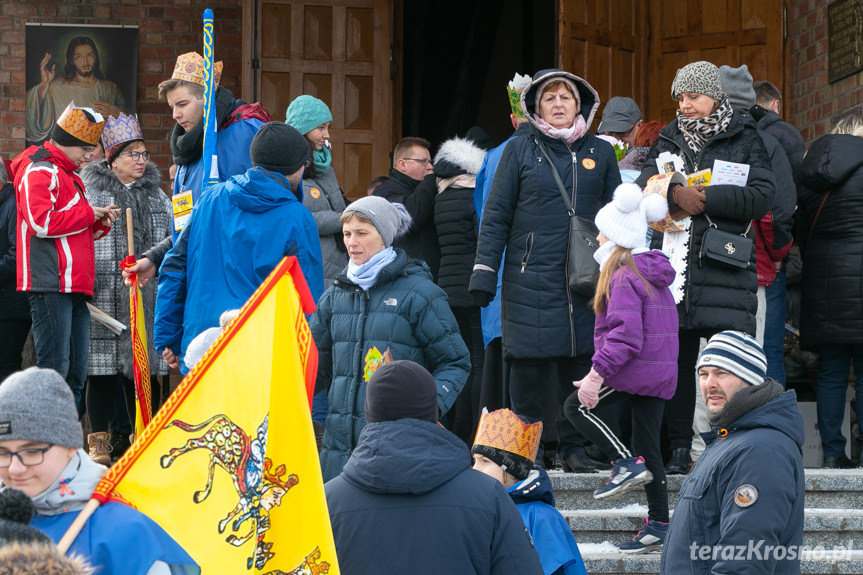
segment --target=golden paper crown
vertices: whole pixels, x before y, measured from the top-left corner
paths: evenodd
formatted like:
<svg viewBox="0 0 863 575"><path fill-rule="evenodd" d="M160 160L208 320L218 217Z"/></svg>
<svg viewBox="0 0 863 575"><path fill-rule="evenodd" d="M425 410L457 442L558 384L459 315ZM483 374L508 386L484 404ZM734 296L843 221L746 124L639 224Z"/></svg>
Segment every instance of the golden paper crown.
<svg viewBox="0 0 863 575"><path fill-rule="evenodd" d="M524 119L525 116L520 104L521 94L531 81L531 76L524 76L516 73L512 80L508 84L507 89L512 112L515 117Z"/></svg>
<svg viewBox="0 0 863 575"><path fill-rule="evenodd" d="M100 114L89 108L79 108L75 106L72 100L55 123L67 133L81 141L96 147L102 132L105 122ZM90 122L84 110L90 113L96 120L96 122Z"/></svg>
<svg viewBox="0 0 863 575"><path fill-rule="evenodd" d="M110 155L113 149L127 142L135 140L143 140L142 132L137 119L133 116L121 114L119 118L111 116L106 120L102 134L102 140L106 154Z"/></svg>
<svg viewBox="0 0 863 575"><path fill-rule="evenodd" d="M195 52L191 52L180 55L177 59L172 79L178 79L205 86L204 71L204 58L199 54ZM214 62L214 87L218 87L223 67L223 62Z"/></svg>
<svg viewBox="0 0 863 575"><path fill-rule="evenodd" d="M508 409L501 409L489 413L484 412L479 423L476 438L474 444L488 446L521 456L531 461L535 460L539 446L543 428L542 421L531 424L524 423L515 413Z"/></svg>

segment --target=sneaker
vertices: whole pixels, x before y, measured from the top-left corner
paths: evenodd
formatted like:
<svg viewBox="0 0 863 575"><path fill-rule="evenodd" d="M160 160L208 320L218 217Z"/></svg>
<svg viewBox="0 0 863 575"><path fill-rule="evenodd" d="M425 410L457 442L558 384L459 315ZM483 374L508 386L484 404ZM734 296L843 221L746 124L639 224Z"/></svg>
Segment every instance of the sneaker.
<svg viewBox="0 0 863 575"><path fill-rule="evenodd" d="M622 543L619 547L620 552L633 554L640 553L645 553L653 551L660 551L666 537L669 524L645 519L645 528L641 530L629 541Z"/></svg>
<svg viewBox="0 0 863 575"><path fill-rule="evenodd" d="M634 489L651 482L653 478L652 473L647 469L643 456L621 459L613 462L613 467L608 482L602 487L594 491L593 495L594 499L615 499Z"/></svg>

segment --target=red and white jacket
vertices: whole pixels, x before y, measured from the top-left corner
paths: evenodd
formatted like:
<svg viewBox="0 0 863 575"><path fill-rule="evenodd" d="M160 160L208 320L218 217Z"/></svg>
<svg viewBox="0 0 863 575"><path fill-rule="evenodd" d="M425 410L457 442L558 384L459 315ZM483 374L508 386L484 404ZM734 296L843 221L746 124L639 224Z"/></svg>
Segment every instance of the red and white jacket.
<svg viewBox="0 0 863 575"><path fill-rule="evenodd" d="M42 146L32 146L15 158L12 164L17 202L17 291L24 291L93 294L95 271L94 240L105 235L110 230L94 219L94 211L85 198L83 182L75 172L77 165L55 146L46 141Z"/></svg>

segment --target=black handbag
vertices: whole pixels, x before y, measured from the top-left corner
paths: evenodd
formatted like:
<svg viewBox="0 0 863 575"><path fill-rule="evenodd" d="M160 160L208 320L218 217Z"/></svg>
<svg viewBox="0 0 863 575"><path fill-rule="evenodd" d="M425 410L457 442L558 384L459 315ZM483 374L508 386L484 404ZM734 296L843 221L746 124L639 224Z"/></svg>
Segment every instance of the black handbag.
<svg viewBox="0 0 863 575"><path fill-rule="evenodd" d="M707 214L704 214L709 226L703 235L699 258L700 262L705 260L709 262L736 269L748 269L753 248L753 240L745 236L751 228L751 220L745 231L739 235L720 230Z"/></svg>
<svg viewBox="0 0 863 575"><path fill-rule="evenodd" d="M556 169L548 154L540 137L535 136L536 140L543 155L548 163L565 205L570 219L566 262L568 286L570 290L584 296L590 297L594 295L600 269L598 264L593 256L599 245L597 240L598 230L594 223L589 220L575 215L575 208L572 204ZM574 163L575 176L577 185L577 167Z"/></svg>

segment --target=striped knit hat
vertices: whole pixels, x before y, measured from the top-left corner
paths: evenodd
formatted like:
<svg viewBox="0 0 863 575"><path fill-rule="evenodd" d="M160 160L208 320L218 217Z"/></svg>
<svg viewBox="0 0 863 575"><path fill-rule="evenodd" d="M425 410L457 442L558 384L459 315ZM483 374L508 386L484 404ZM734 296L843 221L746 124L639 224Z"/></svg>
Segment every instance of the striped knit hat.
<svg viewBox="0 0 863 575"><path fill-rule="evenodd" d="M751 385L761 385L765 381L767 364L763 349L753 337L745 333L737 331L723 331L712 336L701 354L696 366L696 370L706 366L719 368L731 373Z"/></svg>

